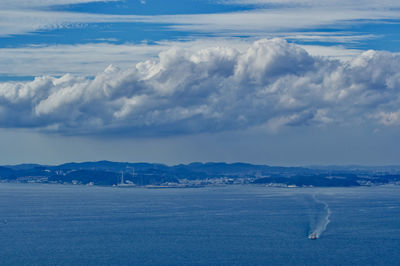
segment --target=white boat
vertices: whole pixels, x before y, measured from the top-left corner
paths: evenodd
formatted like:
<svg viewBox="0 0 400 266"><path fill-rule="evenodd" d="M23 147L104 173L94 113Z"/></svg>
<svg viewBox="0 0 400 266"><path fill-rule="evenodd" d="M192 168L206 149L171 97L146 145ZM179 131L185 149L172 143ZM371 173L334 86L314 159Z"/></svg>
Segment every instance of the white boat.
<svg viewBox="0 0 400 266"><path fill-rule="evenodd" d="M315 233L311 233L308 237L310 240L314 240L318 239L318 237Z"/></svg>

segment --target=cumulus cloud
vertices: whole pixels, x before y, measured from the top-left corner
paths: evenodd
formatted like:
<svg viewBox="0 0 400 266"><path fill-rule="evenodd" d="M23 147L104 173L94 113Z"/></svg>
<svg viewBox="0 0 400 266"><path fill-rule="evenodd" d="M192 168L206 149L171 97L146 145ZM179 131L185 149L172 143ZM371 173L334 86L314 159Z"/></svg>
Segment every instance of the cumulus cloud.
<svg viewBox="0 0 400 266"><path fill-rule="evenodd" d="M228 46L244 52L254 40L249 39L229 38L199 38L194 40L178 41L162 41L152 44L124 44L94 43L70 45L60 45L32 46L8 48L0 48L0 76L32 76L47 75L58 76L68 73L75 75L81 75L92 76L104 70L107 66L111 64L126 68L140 61L157 57L159 53L168 49L173 46L188 50L197 51L208 47L217 46ZM323 56L327 56L343 60L348 60L361 53L361 50L347 49L336 46L320 46L304 45L303 48L313 55Z"/></svg>
<svg viewBox="0 0 400 266"><path fill-rule="evenodd" d="M195 50L174 47L160 53L158 58L140 62L130 68L107 67L104 71L91 79L67 74L61 77L41 76L30 82L12 82L0 83L0 126L4 128L34 128L42 131L76 135L85 134L112 134L145 135L185 134L240 129L264 125L275 131L284 126L312 126L328 124L380 123L385 126L398 125L398 106L400 99L400 56L389 52L367 51L347 62L311 55L301 47L279 39L264 39L255 42L246 49L239 50L228 46L212 47Z"/></svg>

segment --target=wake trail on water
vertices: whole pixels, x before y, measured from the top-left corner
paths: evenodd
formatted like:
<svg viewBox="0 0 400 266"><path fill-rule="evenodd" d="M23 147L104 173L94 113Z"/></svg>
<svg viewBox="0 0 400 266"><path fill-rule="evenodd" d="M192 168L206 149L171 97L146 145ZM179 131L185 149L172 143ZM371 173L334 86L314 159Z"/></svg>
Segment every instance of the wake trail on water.
<svg viewBox="0 0 400 266"><path fill-rule="evenodd" d="M314 193L313 197L314 203L322 207L323 205L323 209L319 208L318 209L315 214L314 220L315 221L310 223L310 233L315 235L319 238L324 231L325 231L327 227L330 222L331 211L328 204L324 201L318 199Z"/></svg>

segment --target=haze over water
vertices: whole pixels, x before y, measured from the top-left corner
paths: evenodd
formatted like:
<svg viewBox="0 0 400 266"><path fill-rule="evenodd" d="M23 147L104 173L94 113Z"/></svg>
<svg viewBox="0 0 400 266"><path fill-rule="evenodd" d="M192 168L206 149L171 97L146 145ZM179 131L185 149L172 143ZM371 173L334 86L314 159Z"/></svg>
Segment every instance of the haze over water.
<svg viewBox="0 0 400 266"><path fill-rule="evenodd" d="M210 187L197 189L158 189L94 187L78 186L19 184L0 184L0 256L4 265L104 265L112 264L161 265L297 265L301 264L314 265L393 265L400 261L398 249L400 241L400 187L392 186L351 188L288 189L245 186ZM330 210L329 222L317 241L310 241L307 237L311 230L327 217L324 203Z"/></svg>

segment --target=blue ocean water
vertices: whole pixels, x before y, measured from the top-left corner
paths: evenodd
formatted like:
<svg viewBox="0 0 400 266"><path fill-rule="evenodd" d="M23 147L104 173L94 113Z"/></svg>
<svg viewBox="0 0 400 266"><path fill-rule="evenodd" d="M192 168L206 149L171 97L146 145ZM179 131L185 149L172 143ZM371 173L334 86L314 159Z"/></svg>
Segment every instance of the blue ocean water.
<svg viewBox="0 0 400 266"><path fill-rule="evenodd" d="M34 184L0 184L0 265L228 265L398 265L400 261L400 186L392 186L349 188L271 188L248 185L242 186L212 187L192 189L155 189L96 187ZM311 241L306 237L313 231L320 231L320 239Z"/></svg>

